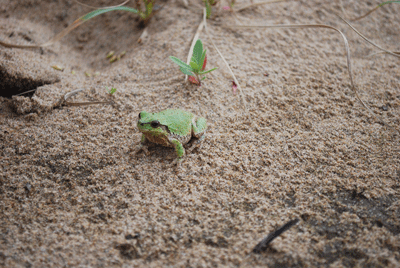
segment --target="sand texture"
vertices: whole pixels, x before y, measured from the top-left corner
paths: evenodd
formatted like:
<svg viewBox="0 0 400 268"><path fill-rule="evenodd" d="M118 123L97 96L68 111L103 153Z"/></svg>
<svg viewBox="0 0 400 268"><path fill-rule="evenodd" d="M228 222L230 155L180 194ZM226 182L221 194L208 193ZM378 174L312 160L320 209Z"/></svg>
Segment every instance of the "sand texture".
<svg viewBox="0 0 400 268"><path fill-rule="evenodd" d="M199 35L208 51L207 68L220 67L208 76L201 87L184 82L184 76L168 56L177 56L185 61L194 35L202 18L201 1L189 1L189 9L179 0L159 1L163 6L148 23L146 37L140 45L137 41L143 30L136 14L118 11L110 12L90 20L53 45L39 49L20 49L0 47L0 190L0 267L400 267L400 59L383 53L366 43L334 14L353 18L365 13L382 1L295 1L258 6L235 13L215 9L213 17L208 21L209 32L239 80L247 105L245 109L239 93L232 90L232 77L203 29ZM91 9L70 0L0 0L0 41L26 45L44 43ZM179 169L171 165L176 156L173 149L155 145L149 146L149 153L132 153L141 141L136 122L140 111L157 112L169 108L185 109L208 120L207 135L200 148L188 153ZM391 3L352 25L374 42L392 51L400 51L400 5ZM328 24L341 30L349 40L354 78L360 97L378 119L364 107L351 87L342 37L337 32L327 29L231 29L224 26L237 24ZM256 244L274 230L294 218L300 222L274 240L266 251L259 254L250 253ZM64 94L83 88L70 102L101 101L111 103L85 106L62 105ZM127 54L114 64L109 64L106 54L111 50ZM96 6L114 5L124 1L91 1L84 2ZM9 92L18 92L37 90L28 95L10 97ZM114 87L118 90L112 97L107 94L105 87ZM63 67L63 72L53 69L54 64Z"/></svg>

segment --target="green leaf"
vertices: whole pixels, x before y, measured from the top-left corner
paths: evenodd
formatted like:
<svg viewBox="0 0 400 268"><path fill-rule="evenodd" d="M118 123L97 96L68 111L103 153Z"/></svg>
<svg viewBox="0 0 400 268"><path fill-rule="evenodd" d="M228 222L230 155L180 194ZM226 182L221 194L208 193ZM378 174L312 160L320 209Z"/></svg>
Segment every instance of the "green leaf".
<svg viewBox="0 0 400 268"><path fill-rule="evenodd" d="M191 72L192 71L186 68L182 67L180 69L183 74L184 72L184 74L193 76L194 74Z"/></svg>
<svg viewBox="0 0 400 268"><path fill-rule="evenodd" d="M209 19L211 15L211 6L207 0L205 1L206 11L206 18Z"/></svg>
<svg viewBox="0 0 400 268"><path fill-rule="evenodd" d="M206 79L205 75L201 80L202 81Z"/></svg>
<svg viewBox="0 0 400 268"><path fill-rule="evenodd" d="M138 13L138 10L136 9L124 6L117 6L119 7L115 7L100 9L98 9L88 13L80 18L80 20L86 21L94 17L107 12L118 10L123 11L127 11L135 13Z"/></svg>
<svg viewBox="0 0 400 268"><path fill-rule="evenodd" d="M190 65L192 68L194 72L196 72L200 71L200 67L199 66L196 62L192 61L191 60Z"/></svg>
<svg viewBox="0 0 400 268"><path fill-rule="evenodd" d="M202 61L201 62L203 51L203 45L201 40L199 38L196 42L196 43L193 50L193 56L195 59L194 61L199 65L201 65Z"/></svg>
<svg viewBox="0 0 400 268"><path fill-rule="evenodd" d="M192 71L193 71L192 67L187 64L178 58L174 57L175 56L170 56L170 59L175 63L181 67L184 68L188 69Z"/></svg>
<svg viewBox="0 0 400 268"><path fill-rule="evenodd" d="M206 58L206 50L204 50L201 57L201 61L200 61L202 66L203 66L205 58Z"/></svg>
<svg viewBox="0 0 400 268"><path fill-rule="evenodd" d="M216 68L218 67L211 69L212 70L203 71L199 72L200 76L202 74L205 74L213 71L219 68Z"/></svg>
<svg viewBox="0 0 400 268"><path fill-rule="evenodd" d="M146 7L146 14L148 18L152 12L153 8L153 3L151 2L147 4Z"/></svg>

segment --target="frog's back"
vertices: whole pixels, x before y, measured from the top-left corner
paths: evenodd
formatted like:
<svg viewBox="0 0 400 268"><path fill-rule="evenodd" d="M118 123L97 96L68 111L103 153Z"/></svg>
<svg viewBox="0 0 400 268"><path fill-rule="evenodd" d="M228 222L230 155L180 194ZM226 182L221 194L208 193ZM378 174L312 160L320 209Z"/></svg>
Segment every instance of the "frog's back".
<svg viewBox="0 0 400 268"><path fill-rule="evenodd" d="M169 130L171 133L179 135L184 136L191 134L191 128L192 128L191 124L194 117L195 116L191 113L183 110L177 109L168 109L158 113L157 116L159 118L159 122L163 125L167 125Z"/></svg>

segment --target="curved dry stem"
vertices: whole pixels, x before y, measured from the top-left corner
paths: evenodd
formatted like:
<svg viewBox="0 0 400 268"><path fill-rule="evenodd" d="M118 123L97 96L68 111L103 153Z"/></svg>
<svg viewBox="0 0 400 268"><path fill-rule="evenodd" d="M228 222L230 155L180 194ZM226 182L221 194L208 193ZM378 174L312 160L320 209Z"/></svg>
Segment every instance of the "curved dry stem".
<svg viewBox="0 0 400 268"><path fill-rule="evenodd" d="M261 5L274 3L288 1L286 0L271 0L269 1L264 1L256 3L254 3L242 6L237 8L238 9L233 9L234 12L238 12L248 8L251 8L252 7Z"/></svg>
<svg viewBox="0 0 400 268"><path fill-rule="evenodd" d="M368 43L385 52L386 53L396 57L400 57L400 55L399 54L392 51L387 50L376 44L369 40L356 29L346 20L340 16L338 14L337 16L341 19L353 30L363 39Z"/></svg>
<svg viewBox="0 0 400 268"><path fill-rule="evenodd" d="M206 10L204 7L203 12L203 16L204 26L206 30L206 33L210 40L213 46L226 65L232 76L239 90L240 95L244 106L246 109L246 104L247 104L244 97L242 89L232 70L229 65L220 51L216 46L213 40L208 31L208 29L206 19Z"/></svg>
<svg viewBox="0 0 400 268"><path fill-rule="evenodd" d="M118 5L105 7L96 7L92 6L82 3L77 0L75 0L75 2L85 7L91 8L94 9L98 9L109 8L122 6L128 3L131 0L126 0L126 1Z"/></svg>
<svg viewBox="0 0 400 268"><path fill-rule="evenodd" d="M26 91L25 91L21 93L13 95L14 96L18 96L26 94L32 92L34 92L38 89L34 89Z"/></svg>
<svg viewBox="0 0 400 268"><path fill-rule="evenodd" d="M367 16L378 9L380 6L378 6L376 7L365 14L359 17L352 19L350 20L352 21L356 21L366 17Z"/></svg>
<svg viewBox="0 0 400 268"><path fill-rule="evenodd" d="M369 15L373 12L380 8L381 6L392 3L400 3L400 1L387 1L382 3L376 7L372 9L365 14L359 17L352 19L349 20L352 21L356 21L361 19L364 18Z"/></svg>
<svg viewBox="0 0 400 268"><path fill-rule="evenodd" d="M297 28L301 29L306 28L324 28L333 30L339 33L342 37L344 41L345 47L346 52L347 64L351 86L357 98L361 103L370 113L373 116L379 121L389 128L395 129L389 125L381 118L372 111L364 102L360 97L357 89L354 83L353 79L351 63L350 51L348 42L346 37L341 31L334 27L328 25L318 24L300 24L296 25L288 24L286 25L254 25L250 26L250 25L244 26L246 25L236 26L225 26L228 28L255 29L254 28Z"/></svg>

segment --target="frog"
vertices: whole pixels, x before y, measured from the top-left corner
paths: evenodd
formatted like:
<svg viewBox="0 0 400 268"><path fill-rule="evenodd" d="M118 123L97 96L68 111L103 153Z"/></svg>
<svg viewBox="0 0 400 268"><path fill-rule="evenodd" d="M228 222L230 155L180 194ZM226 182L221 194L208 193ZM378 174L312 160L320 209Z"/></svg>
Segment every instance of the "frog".
<svg viewBox="0 0 400 268"><path fill-rule="evenodd" d="M204 140L207 127L207 123L206 119L202 117L198 117L192 113L181 109L168 109L155 113L151 113L144 111L140 112L138 116L137 127L142 134L141 138L141 142L136 151L136 154L143 150L148 155L148 151L146 145L147 141L167 147L175 148L175 150L177 157L172 164L176 164L179 166L185 155L185 150L184 145L188 144L193 137L197 139L193 144L189 151L198 146Z"/></svg>

